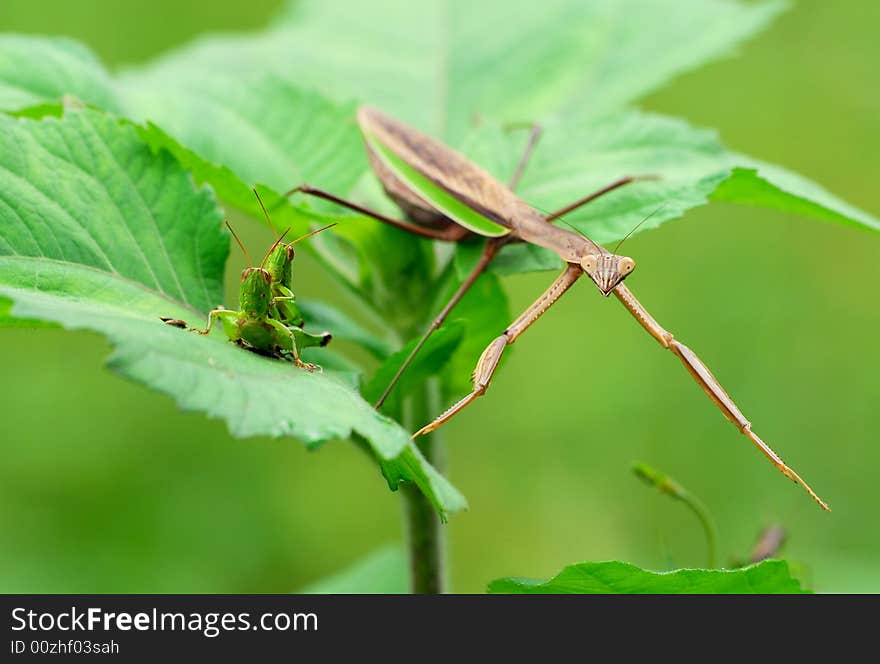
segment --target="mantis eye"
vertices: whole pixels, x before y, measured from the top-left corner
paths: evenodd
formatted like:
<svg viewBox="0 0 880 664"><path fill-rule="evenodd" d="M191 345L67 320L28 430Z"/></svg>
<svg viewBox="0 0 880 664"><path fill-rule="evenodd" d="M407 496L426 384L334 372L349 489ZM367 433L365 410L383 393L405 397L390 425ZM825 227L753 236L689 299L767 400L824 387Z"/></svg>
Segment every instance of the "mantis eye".
<svg viewBox="0 0 880 664"><path fill-rule="evenodd" d="M635 268L635 262L632 258L624 257L619 260L618 265L618 269L621 274L626 274L630 273Z"/></svg>
<svg viewBox="0 0 880 664"><path fill-rule="evenodd" d="M593 255L587 255L581 259L580 264L583 270L589 274L591 274L595 271L596 267L596 257Z"/></svg>

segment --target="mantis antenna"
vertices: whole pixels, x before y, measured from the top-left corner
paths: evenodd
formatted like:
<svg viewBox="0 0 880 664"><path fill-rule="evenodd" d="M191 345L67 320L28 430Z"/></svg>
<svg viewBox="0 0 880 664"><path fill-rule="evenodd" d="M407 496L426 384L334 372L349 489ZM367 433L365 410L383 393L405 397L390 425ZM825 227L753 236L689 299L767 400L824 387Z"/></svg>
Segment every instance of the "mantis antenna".
<svg viewBox="0 0 880 664"><path fill-rule="evenodd" d="M662 209L668 204L665 200L664 202L653 211L649 215L644 218L623 237L617 244L612 252L613 254L617 254L617 252L621 246L638 228Z"/></svg>
<svg viewBox="0 0 880 664"><path fill-rule="evenodd" d="M619 249L626 240L643 224L667 205L667 202L664 202L632 228L615 246L611 253L616 254ZM571 228L575 232L581 236L588 239L586 235L573 225L560 216L555 218Z"/></svg>

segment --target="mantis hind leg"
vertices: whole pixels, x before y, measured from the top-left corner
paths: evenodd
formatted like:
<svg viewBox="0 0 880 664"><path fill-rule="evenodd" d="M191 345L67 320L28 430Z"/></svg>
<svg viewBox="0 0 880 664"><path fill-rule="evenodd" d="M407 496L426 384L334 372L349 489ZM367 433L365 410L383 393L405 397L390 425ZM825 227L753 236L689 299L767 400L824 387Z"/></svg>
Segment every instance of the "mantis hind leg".
<svg viewBox="0 0 880 664"><path fill-rule="evenodd" d="M424 227L407 221L395 219L384 215L337 196L333 194L306 184L302 184L284 193L285 198L297 193L302 193L326 200L387 224L425 238L446 241L457 241L471 233L465 228L454 223L444 229L440 230Z"/></svg>
<svg viewBox="0 0 880 664"><path fill-rule="evenodd" d="M556 211L549 214L544 217L547 222L552 221L589 203L608 193L633 182L647 180L659 180L661 176L655 175L640 175L638 176L625 176L591 193Z"/></svg>
<svg viewBox="0 0 880 664"><path fill-rule="evenodd" d="M527 125L530 130L530 134L529 139L511 178L508 183L508 189L514 191L518 185L524 171L533 154L534 150L543 131L543 127L536 122ZM517 129L522 125L509 125L507 129Z"/></svg>
<svg viewBox="0 0 880 664"><path fill-rule="evenodd" d="M450 312L460 301L493 259L502 245L507 241L507 236L488 241L478 262L447 303L429 326L389 383L375 405L376 410L381 407L396 384L429 338L442 324Z"/></svg>

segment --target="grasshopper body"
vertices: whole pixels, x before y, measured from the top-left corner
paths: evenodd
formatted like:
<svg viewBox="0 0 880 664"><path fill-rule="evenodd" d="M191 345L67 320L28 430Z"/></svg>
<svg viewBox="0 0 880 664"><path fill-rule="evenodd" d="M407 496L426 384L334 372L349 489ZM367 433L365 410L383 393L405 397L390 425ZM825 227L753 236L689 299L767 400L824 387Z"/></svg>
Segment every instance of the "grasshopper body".
<svg viewBox="0 0 880 664"><path fill-rule="evenodd" d="M292 263L295 256L294 243L327 229L333 225L321 228L291 242L283 242L283 235L270 249L263 262L263 266L270 276L270 288L274 303L271 309L272 316L292 331L296 339L297 347L301 350L308 347L321 347L327 345L333 336L329 332L311 333L304 330L305 320L298 306L292 288Z"/></svg>
<svg viewBox="0 0 880 664"><path fill-rule="evenodd" d="M215 320L219 320L227 336L230 340L244 345L262 354L278 356L291 355L295 364L310 371L317 369L317 365L304 362L300 359L296 333L272 315L281 300L272 294L272 279L270 273L262 267L248 267L242 273L238 311L216 309L210 312L206 328L199 333L208 335Z"/></svg>
<svg viewBox="0 0 880 664"><path fill-rule="evenodd" d="M268 250L259 267L248 267L242 272L239 298L239 310L235 311L219 308L210 312L206 328L199 334L208 334L215 320L219 320L227 337L231 340L259 353L277 357L291 357L297 366L313 372L318 366L301 360L300 351L305 348L325 345L332 339L329 332L311 334L302 329L304 319L297 305L295 296L292 290L292 262L295 255L294 244L331 226L326 226L288 243L283 242L285 231ZM230 226L226 225L247 257L245 248ZM261 207L266 211L258 193L254 190ZM267 221L271 222L266 212Z"/></svg>

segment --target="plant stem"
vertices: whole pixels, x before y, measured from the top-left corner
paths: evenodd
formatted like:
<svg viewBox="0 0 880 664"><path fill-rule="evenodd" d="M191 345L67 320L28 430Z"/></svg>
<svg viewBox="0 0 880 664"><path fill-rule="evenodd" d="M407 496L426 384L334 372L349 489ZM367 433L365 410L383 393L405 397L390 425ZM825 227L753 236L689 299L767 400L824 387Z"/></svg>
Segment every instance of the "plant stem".
<svg viewBox="0 0 880 664"><path fill-rule="evenodd" d="M418 594L437 594L445 592L446 585L444 535L440 518L434 507L416 485L407 483L401 486L404 507L406 538L411 577L411 592ZM436 410L433 406L437 389L430 380L425 386L414 391L409 397L409 406L404 418L405 426L410 430L415 430L427 421L428 414ZM417 444L424 456L439 472L443 472L443 457L440 440L436 432L418 438Z"/></svg>
<svg viewBox="0 0 880 664"><path fill-rule="evenodd" d="M684 503L693 512L700 522L706 538L707 546L707 565L709 569L715 568L717 556L717 530L707 508L698 498L669 476L643 463L638 463L633 466L634 473L645 482L671 497Z"/></svg>

